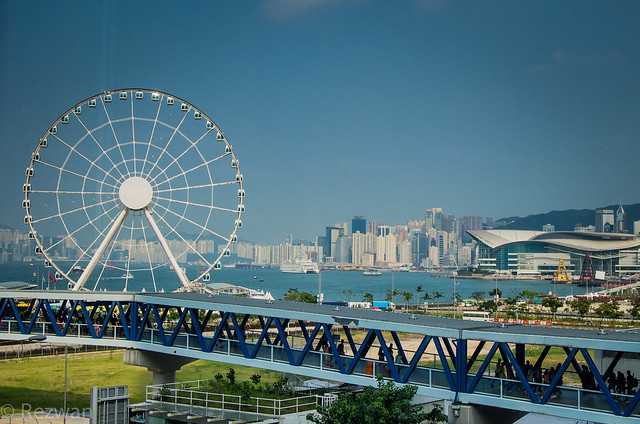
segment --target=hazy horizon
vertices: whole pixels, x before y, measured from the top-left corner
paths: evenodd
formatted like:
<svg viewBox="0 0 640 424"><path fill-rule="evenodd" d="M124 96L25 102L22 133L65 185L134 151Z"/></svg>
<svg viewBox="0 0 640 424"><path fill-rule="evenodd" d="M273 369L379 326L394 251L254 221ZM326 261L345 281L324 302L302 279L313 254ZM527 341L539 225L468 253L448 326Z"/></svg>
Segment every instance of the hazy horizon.
<svg viewBox="0 0 640 424"><path fill-rule="evenodd" d="M2 63L0 67L0 87L4 93L0 114L0 134L2 150L0 222L21 229L21 187L26 165L37 140L53 119L79 100L106 89L137 86L159 88L188 99L216 118L234 145L245 179L247 212L240 239L259 241L283 240L289 233L305 240L322 233L325 226L359 215L393 224L421 218L427 207L443 207L448 213L502 218L569 209L591 209L609 204L638 202L636 182L640 175L633 159L640 157L640 80L639 26L640 2L544 1L526 3L503 1L409 0L393 4L374 0L294 2L286 0L264 0L249 4L190 3L190 7L171 2L138 3L40 3L3 2L0 6Z"/></svg>

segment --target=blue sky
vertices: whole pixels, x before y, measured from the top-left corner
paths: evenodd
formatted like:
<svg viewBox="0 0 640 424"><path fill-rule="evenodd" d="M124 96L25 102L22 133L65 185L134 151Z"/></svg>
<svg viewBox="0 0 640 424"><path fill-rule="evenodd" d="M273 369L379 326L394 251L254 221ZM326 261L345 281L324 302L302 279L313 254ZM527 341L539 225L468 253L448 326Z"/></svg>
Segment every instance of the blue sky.
<svg viewBox="0 0 640 424"><path fill-rule="evenodd" d="M223 126L241 159L247 192L247 213L243 238L258 241L280 240L289 235L311 238L327 225L359 214L391 223L422 216L424 208L439 206L459 215L512 216L568 208L588 208L618 202L638 202L640 144L640 24L640 3L632 1L490 1L410 0L393 2L368 0L263 0L250 2L0 2L0 174L4 201L0 205L0 221L18 227L22 214L19 205L24 168L37 137L57 115L78 100L104 89L126 86L157 87L186 98L207 111Z"/></svg>

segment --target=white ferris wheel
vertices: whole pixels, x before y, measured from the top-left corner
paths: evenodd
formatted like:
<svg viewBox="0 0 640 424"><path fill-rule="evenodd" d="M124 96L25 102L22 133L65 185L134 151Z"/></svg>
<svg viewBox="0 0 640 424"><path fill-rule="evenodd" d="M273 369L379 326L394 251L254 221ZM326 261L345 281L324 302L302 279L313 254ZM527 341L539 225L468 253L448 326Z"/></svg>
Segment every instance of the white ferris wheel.
<svg viewBox="0 0 640 424"><path fill-rule="evenodd" d="M184 99L158 90L127 88L102 92L80 101L54 120L39 139L30 159L23 187L24 222L28 226L29 238L35 241L35 254L40 255L55 281L66 282L75 290L118 290L203 289L212 272L221 267L221 258L229 255L242 221L245 194L238 160L229 141L218 124L203 111Z"/></svg>

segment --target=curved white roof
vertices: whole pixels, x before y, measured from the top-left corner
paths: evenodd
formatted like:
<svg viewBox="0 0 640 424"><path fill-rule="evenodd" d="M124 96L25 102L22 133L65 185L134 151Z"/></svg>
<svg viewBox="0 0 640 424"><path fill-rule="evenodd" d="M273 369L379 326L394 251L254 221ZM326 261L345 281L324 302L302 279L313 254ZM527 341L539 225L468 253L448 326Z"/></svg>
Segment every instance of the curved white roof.
<svg viewBox="0 0 640 424"><path fill-rule="evenodd" d="M547 232L520 230L510 230L498 229L496 230L469 230L468 233L471 237L493 249L512 243L531 242L545 243L561 247L592 252L627 249L640 247L640 238L629 234L609 233L563 232Z"/></svg>

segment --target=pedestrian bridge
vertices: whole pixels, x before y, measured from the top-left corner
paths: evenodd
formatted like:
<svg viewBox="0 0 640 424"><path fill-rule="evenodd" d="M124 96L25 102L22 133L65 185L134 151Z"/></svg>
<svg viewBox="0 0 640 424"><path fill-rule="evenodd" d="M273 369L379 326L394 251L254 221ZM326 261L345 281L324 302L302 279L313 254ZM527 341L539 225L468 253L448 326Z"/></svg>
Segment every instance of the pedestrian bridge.
<svg viewBox="0 0 640 424"><path fill-rule="evenodd" d="M52 343L112 346L255 367L360 385L375 385L377 377L417 386L420 394L464 403L484 405L606 423L640 423L640 392L623 390L607 384L623 359L636 357L640 350L640 334L636 332L610 331L604 332L570 329L534 327L457 320L402 313L383 312L282 301L268 301L228 296L209 296L192 293L131 293L52 291L0 291L0 340L23 340L28 336L43 334ZM545 381L531 377L552 366L557 370Z"/></svg>

